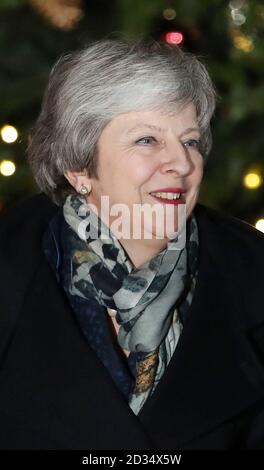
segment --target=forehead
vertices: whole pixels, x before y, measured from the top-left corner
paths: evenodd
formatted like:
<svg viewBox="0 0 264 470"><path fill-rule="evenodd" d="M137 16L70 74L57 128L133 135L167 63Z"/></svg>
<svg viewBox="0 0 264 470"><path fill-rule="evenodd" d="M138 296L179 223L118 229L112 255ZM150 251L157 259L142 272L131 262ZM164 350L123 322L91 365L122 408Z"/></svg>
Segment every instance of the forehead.
<svg viewBox="0 0 264 470"><path fill-rule="evenodd" d="M150 130L155 130L162 133L166 132L169 129L186 128L184 127L193 128L198 128L195 106L193 104L189 104L182 109L179 109L174 112L162 109L150 111L138 111L126 113L115 117L110 122L106 128L110 132L125 133L129 135L140 130L141 129L146 128Z"/></svg>

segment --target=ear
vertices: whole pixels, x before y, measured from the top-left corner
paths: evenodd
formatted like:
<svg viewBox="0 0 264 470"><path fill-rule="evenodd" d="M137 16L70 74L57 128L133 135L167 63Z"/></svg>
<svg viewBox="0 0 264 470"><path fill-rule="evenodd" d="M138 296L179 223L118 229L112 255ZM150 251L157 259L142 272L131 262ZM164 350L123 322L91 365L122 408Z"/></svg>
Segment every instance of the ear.
<svg viewBox="0 0 264 470"><path fill-rule="evenodd" d="M65 177L74 188L78 193L82 185L86 186L89 191L91 188L91 183L87 170L84 170L80 172L68 171L64 174Z"/></svg>

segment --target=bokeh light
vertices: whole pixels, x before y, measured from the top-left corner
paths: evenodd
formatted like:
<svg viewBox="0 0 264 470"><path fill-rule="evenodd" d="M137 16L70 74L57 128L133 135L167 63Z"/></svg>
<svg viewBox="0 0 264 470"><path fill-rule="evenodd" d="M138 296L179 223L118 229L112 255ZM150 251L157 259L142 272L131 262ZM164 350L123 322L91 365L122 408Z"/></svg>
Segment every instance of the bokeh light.
<svg viewBox="0 0 264 470"><path fill-rule="evenodd" d="M249 53L253 51L255 46L253 40L248 36L247 36L240 31L236 30L232 32L234 47L246 53Z"/></svg>
<svg viewBox="0 0 264 470"><path fill-rule="evenodd" d="M49 19L50 23L56 27L63 30L68 31L74 28L83 16L82 0L69 0L65 1L59 0L29 0L33 6L40 14Z"/></svg>
<svg viewBox="0 0 264 470"><path fill-rule="evenodd" d="M231 0L229 3L230 10L231 9L239 9L243 7L245 2L245 0Z"/></svg>
<svg viewBox="0 0 264 470"><path fill-rule="evenodd" d="M16 141L18 137L18 133L15 127L10 125L4 125L1 129L1 136L3 141L7 143L12 143Z"/></svg>
<svg viewBox="0 0 264 470"><path fill-rule="evenodd" d="M175 32L167 32L165 35L165 40L168 44L177 45L181 43L182 43L184 38L182 33L177 31L178 32L174 31Z"/></svg>
<svg viewBox="0 0 264 470"><path fill-rule="evenodd" d="M256 228L260 231L264 233L264 220L263 218L258 220L257 221L255 225Z"/></svg>
<svg viewBox="0 0 264 470"><path fill-rule="evenodd" d="M0 173L4 176L11 176L16 171L16 167L14 163L15 162L13 162L9 160L3 160L0 164Z"/></svg>
<svg viewBox="0 0 264 470"><path fill-rule="evenodd" d="M260 174L252 171L252 172L247 173L244 177L243 182L245 187L249 189L257 189L262 183L262 178Z"/></svg>
<svg viewBox="0 0 264 470"><path fill-rule="evenodd" d="M164 9L163 13L163 17L167 20L172 20L176 17L176 13L175 9L171 8L168 8Z"/></svg>
<svg viewBox="0 0 264 470"><path fill-rule="evenodd" d="M232 10L231 12L231 16L233 21L236 26L240 26L246 22L246 18L245 14L241 12L238 10Z"/></svg>

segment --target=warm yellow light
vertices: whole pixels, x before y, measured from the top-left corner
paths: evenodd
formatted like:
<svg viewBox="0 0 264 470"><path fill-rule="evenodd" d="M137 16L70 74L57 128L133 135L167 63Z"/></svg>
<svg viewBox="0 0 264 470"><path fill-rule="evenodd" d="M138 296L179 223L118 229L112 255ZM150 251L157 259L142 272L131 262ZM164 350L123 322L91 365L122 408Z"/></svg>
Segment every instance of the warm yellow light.
<svg viewBox="0 0 264 470"><path fill-rule="evenodd" d="M256 222L255 226L258 230L264 233L264 219L260 219Z"/></svg>
<svg viewBox="0 0 264 470"><path fill-rule="evenodd" d="M259 187L262 183L262 178L259 173L251 172L247 174L246 174L243 181L244 182L244 186L249 189L255 189Z"/></svg>
<svg viewBox="0 0 264 470"><path fill-rule="evenodd" d="M0 173L4 176L11 176L16 170L15 164L12 161L4 160L0 163Z"/></svg>
<svg viewBox="0 0 264 470"><path fill-rule="evenodd" d="M82 0L29 0L32 5L45 17L49 19L52 24L56 27L66 31L71 30L77 23L81 19L84 14L82 6Z"/></svg>
<svg viewBox="0 0 264 470"><path fill-rule="evenodd" d="M10 125L6 125L1 128L1 136L3 141L7 143L12 143L16 141L18 136L18 133L15 127Z"/></svg>
<svg viewBox="0 0 264 470"><path fill-rule="evenodd" d="M249 53L253 51L254 49L254 43L252 39L241 32L241 31L236 30L232 32L233 39L233 43L236 48L246 53Z"/></svg>

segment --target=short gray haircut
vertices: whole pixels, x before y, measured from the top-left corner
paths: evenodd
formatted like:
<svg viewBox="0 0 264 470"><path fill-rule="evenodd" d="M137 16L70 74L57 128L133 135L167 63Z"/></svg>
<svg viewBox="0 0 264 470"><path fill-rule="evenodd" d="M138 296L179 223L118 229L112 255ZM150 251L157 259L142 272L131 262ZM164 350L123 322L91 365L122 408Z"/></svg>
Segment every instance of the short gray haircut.
<svg viewBox="0 0 264 470"><path fill-rule="evenodd" d="M28 149L28 159L36 181L40 189L50 196L55 203L62 204L67 194L73 190L64 175L68 171L82 171L87 168L89 175L97 178L97 142L105 126L117 115L133 111L145 111L163 108L172 111L190 103L194 103L201 132L201 152L205 158L211 149L210 121L215 107L215 90L206 68L197 57L177 46L171 46L163 42L141 40L136 42L121 40L102 40L94 43L80 51L65 55L53 67L43 101L40 115L31 134Z"/></svg>

